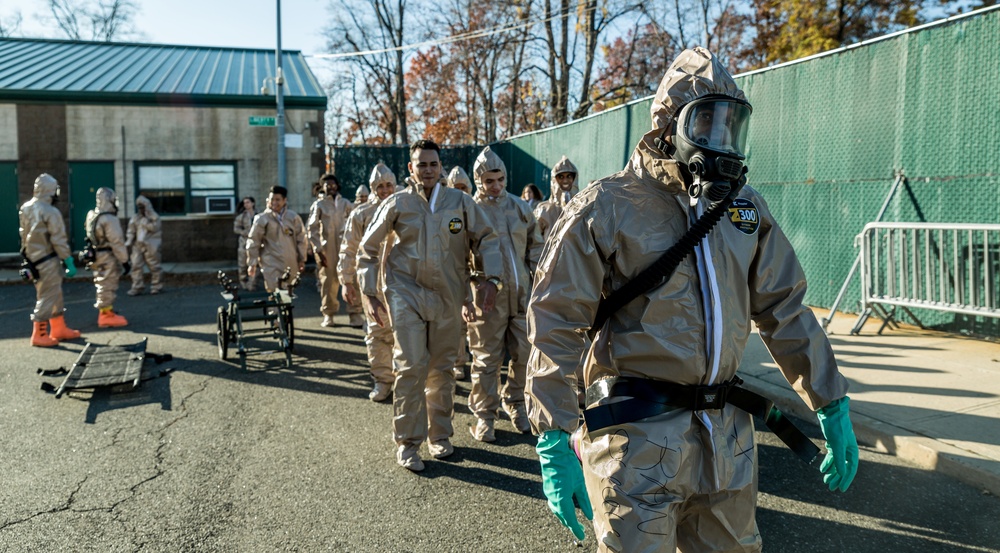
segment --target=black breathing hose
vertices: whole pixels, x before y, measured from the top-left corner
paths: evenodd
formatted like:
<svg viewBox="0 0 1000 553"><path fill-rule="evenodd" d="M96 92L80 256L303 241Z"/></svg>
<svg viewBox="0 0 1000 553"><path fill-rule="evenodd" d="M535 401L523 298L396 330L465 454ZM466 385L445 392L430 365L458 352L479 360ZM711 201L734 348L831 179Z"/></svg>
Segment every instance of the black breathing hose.
<svg viewBox="0 0 1000 553"><path fill-rule="evenodd" d="M607 297L600 301L595 319L591 329L592 333L597 332L616 311L642 294L663 284L669 279L683 260L692 253L699 242L706 237L726 212L742 186L738 186L735 191L726 196L723 200L712 205L709 210L702 214L686 233L651 265L642 271L634 278Z"/></svg>

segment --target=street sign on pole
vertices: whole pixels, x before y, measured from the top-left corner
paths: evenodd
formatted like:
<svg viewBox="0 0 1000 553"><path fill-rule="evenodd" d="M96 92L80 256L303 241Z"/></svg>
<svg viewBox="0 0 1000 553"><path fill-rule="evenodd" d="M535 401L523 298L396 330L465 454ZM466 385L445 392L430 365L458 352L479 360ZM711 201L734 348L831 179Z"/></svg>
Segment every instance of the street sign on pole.
<svg viewBox="0 0 1000 553"><path fill-rule="evenodd" d="M276 126L276 118L273 116L249 116L249 126L263 126L272 127Z"/></svg>

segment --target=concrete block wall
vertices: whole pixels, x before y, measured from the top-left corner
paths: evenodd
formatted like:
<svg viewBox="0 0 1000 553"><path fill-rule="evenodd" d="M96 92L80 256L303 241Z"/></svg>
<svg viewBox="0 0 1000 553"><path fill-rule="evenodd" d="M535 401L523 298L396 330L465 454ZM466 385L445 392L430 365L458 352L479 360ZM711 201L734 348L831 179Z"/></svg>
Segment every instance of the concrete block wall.
<svg viewBox="0 0 1000 553"><path fill-rule="evenodd" d="M0 161L16 161L18 165L18 195L20 203L31 197L33 179L42 172L53 174L64 187L68 181L68 162L113 161L115 182L124 226L134 212L135 184L135 162L166 161L237 161L237 197L254 196L262 210L268 189L277 182L277 135L275 127L250 127L248 117L256 115L273 116L274 109L233 107L79 105L1 103L0 108ZM236 237L232 232L233 215L188 215L184 216L164 216L163 260L169 262L223 260L235 256ZM305 217L312 202L312 185L324 171L323 110L290 108L286 113L286 133L303 133L303 148L286 148L287 179L290 207ZM61 202L60 208L68 218L67 202Z"/></svg>
<svg viewBox="0 0 1000 553"><path fill-rule="evenodd" d="M252 115L270 115L269 110L256 108L219 108L74 105L66 108L67 159L71 161L102 160L115 162L115 184L127 216L133 214L135 193L134 162L216 160L237 161L237 196L254 196L260 202L272 185L277 184L277 138L275 127L250 127L248 121ZM314 133L322 131L322 110L286 110L286 132L304 132L303 149L285 148L290 207L297 211L307 211L312 200L311 185L324 170L322 147L314 149Z"/></svg>

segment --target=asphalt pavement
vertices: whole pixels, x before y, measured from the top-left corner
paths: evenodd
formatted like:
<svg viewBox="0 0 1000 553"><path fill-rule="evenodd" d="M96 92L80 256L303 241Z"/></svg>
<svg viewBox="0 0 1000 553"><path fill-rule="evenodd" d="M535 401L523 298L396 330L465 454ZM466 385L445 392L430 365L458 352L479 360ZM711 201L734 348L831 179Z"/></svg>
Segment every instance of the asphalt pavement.
<svg viewBox="0 0 1000 553"><path fill-rule="evenodd" d="M470 382L459 382L453 458L429 462L419 476L395 466L390 428L391 406L366 400L370 386L361 331L342 326L321 329L315 280L307 276L296 299L296 348L293 368L284 368L282 354L253 356L247 369L217 359L214 312L223 301L212 281L225 264L171 265L166 290L158 296L121 297L115 305L132 323L126 329L97 329L92 286L82 278L66 284L67 322L84 332L84 339L47 350L28 346L33 289L24 285L0 286L0 483L0 551L579 551L546 508L531 437L514 433L508 421L498 423L498 442L482 445L468 436L473 420L465 405ZM863 446L858 479L846 495L827 492L814 470L800 463L758 423L761 493L757 519L767 551L1000 552L1000 424L1000 344L906 328L877 335L867 326L860 336L848 336L854 317L835 317L830 338L843 371L851 381L852 419ZM151 366L150 379L133 392L72 392L59 400L39 389L42 382L59 384L59 377L40 377L35 369L70 366L86 342L124 345L148 336L150 353L171 353L174 361ZM753 338L740 371L747 383L772 397L821 443L815 422L781 378L759 339ZM592 550L593 535L589 529L583 550ZM14 276L0 269L0 282Z"/></svg>

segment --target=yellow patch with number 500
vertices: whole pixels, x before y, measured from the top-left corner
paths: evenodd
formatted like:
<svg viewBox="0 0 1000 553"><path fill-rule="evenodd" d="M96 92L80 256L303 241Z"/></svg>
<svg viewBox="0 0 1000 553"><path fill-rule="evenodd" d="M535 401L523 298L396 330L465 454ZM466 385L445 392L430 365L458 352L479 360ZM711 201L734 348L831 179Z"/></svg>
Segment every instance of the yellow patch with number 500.
<svg viewBox="0 0 1000 553"><path fill-rule="evenodd" d="M737 230L744 234L751 235L757 231L760 225L760 220L758 208L751 201L741 198L736 198L728 209L730 221Z"/></svg>

